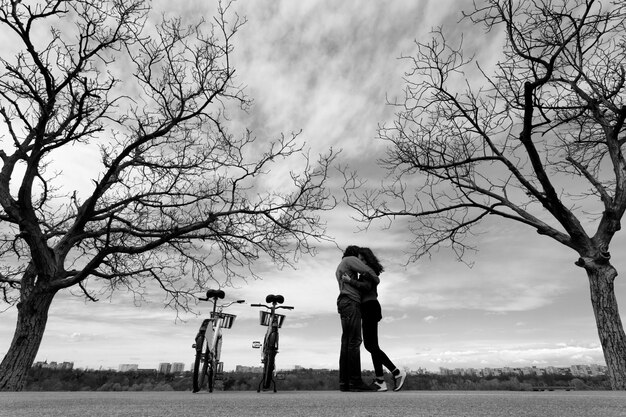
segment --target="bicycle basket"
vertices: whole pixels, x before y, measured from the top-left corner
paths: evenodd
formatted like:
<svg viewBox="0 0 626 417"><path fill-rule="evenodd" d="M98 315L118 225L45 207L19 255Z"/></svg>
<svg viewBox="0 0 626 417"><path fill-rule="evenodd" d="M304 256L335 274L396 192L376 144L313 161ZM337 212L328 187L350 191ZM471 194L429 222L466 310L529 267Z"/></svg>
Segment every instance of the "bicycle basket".
<svg viewBox="0 0 626 417"><path fill-rule="evenodd" d="M215 316L222 318L222 328L225 329L230 329L232 326L236 317L236 315L229 314L225 313L211 313L211 317L215 319Z"/></svg>
<svg viewBox="0 0 626 417"><path fill-rule="evenodd" d="M265 311L260 311L260 324L264 326L268 326L270 325L270 321L271 315L269 312ZM282 327L285 317L284 315L274 313L277 320L278 326L279 328Z"/></svg>

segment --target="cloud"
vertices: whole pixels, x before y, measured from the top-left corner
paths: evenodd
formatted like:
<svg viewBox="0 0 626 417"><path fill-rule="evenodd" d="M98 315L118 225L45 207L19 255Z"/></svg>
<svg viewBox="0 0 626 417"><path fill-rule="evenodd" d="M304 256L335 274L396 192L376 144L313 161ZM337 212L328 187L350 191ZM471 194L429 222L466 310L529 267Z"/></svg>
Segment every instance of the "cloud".
<svg viewBox="0 0 626 417"><path fill-rule="evenodd" d="M399 321L405 320L409 318L408 314L404 314L400 316L393 316L385 315L382 319L381 321L385 323L393 323Z"/></svg>
<svg viewBox="0 0 626 417"><path fill-rule="evenodd" d="M579 345L575 344L555 345L532 345L508 345L504 344L500 346L476 346L472 349L452 350L421 352L416 355L415 363L421 363L429 369L435 370L439 367L450 368L472 368L513 366L517 367L534 366L557 366L568 367L573 364L604 364L602 350L599 345Z"/></svg>
<svg viewBox="0 0 626 417"><path fill-rule="evenodd" d="M86 334L74 332L69 335L69 341L75 343L79 343L87 341L91 341L97 338L97 335L91 334Z"/></svg>
<svg viewBox="0 0 626 417"><path fill-rule="evenodd" d="M471 268L453 260L443 251L405 267L401 264L403 257L398 255L381 276L381 299L394 299L398 309L416 307L432 311L451 309L474 309L495 312L530 311L550 305L556 299L570 292L572 287L571 275L563 271L580 272L569 261L573 259L569 251L548 240L539 238L529 230L519 227L510 229L515 233L492 229L482 236L478 253L468 259L475 263ZM385 241L381 234L375 241L380 242ZM585 274L580 274L582 284Z"/></svg>
<svg viewBox="0 0 626 417"><path fill-rule="evenodd" d="M238 75L247 85L250 96L256 99L254 109L239 120L254 130L274 135L278 132L303 130L302 137L318 152L331 146L343 148L345 158L358 157L362 162L369 153L383 145L374 141L378 123L392 115L393 109L384 103L388 92L400 93L404 62L397 59L402 53L413 48L414 37L423 35L441 16L430 16L443 8L432 6L433 2L308 2L306 6L287 1L277 1L270 4L266 2L247 2L236 5L239 13L250 18L241 30L233 61L238 70ZM459 10L449 13L459 15Z"/></svg>
<svg viewBox="0 0 626 417"><path fill-rule="evenodd" d="M308 323L303 322L300 322L292 324L287 324L282 327L286 328L295 329L300 329L309 327Z"/></svg>

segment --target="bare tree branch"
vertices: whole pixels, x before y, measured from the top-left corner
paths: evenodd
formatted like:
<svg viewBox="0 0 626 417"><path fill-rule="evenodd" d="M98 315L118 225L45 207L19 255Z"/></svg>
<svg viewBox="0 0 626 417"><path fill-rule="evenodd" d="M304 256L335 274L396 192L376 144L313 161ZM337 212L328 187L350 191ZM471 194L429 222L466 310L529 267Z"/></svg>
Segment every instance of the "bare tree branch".
<svg viewBox="0 0 626 417"><path fill-rule="evenodd" d="M293 264L301 255L315 253L315 242L328 239L319 213L334 208L335 202L325 189L329 168L336 156L332 150L313 161L298 134L259 141L250 132L231 134L227 111L248 108L252 103L236 79L231 57L235 34L246 21L231 10L231 2L219 2L215 18L188 25L179 18L165 19L155 27L147 18L151 7L146 0L60 0L41 3L0 1L0 24L17 53L0 57L0 119L10 143L0 149L0 258L1 262L0 283L3 302L19 306L15 343L0 367L0 390L20 379L4 368L20 354L29 356L18 361L27 364L38 347L45 327L25 330L26 317L40 311L44 315L58 290L78 286L74 294L95 301L119 291L131 292L138 304L157 286L164 294L164 304L185 311L193 306L194 295L211 283L227 286L234 277L254 277L254 261L268 256L280 267ZM101 161L94 161L90 185L66 184L57 160L72 149L87 151L96 148ZM267 180L275 171L291 165L299 167L277 188ZM41 31L50 34L42 42Z"/></svg>
<svg viewBox="0 0 626 417"><path fill-rule="evenodd" d="M607 6L595 0L552 1L486 0L474 3L474 10L464 15L471 23L483 25L488 32L501 28L505 36L502 59L491 69L477 66L481 79L471 78L473 59L464 56L463 43L453 47L443 28L435 29L431 42L416 42L416 55L403 57L413 68L406 74L404 102L393 103L398 109L395 123L380 127L379 138L389 143L387 156L379 161L389 174L381 185L371 190L354 175L344 169L345 199L367 225L376 220L406 218L413 233L412 261L429 254L442 245L449 245L461 261L467 250L473 249L472 232L486 217L493 216L521 223L573 250L579 256L575 264L586 270L590 283L592 304L613 387L626 390L626 338L617 307L613 285L617 272L610 262L609 246L619 230L626 206L626 161L623 154L626 95L624 62L626 58L626 7L622 2L608 2Z"/></svg>

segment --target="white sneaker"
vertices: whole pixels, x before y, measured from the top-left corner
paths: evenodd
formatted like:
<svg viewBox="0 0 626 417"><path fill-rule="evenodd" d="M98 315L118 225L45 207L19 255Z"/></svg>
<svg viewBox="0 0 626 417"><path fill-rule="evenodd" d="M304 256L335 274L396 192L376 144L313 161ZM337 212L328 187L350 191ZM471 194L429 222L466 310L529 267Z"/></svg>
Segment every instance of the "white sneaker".
<svg viewBox="0 0 626 417"><path fill-rule="evenodd" d="M370 385L372 387L373 391L382 392L386 392L388 389L385 381L379 382L375 380L374 379Z"/></svg>
<svg viewBox="0 0 626 417"><path fill-rule="evenodd" d="M401 390L401 389L404 384L407 375L405 371L400 370L398 375L394 375L394 387L393 391L397 391Z"/></svg>

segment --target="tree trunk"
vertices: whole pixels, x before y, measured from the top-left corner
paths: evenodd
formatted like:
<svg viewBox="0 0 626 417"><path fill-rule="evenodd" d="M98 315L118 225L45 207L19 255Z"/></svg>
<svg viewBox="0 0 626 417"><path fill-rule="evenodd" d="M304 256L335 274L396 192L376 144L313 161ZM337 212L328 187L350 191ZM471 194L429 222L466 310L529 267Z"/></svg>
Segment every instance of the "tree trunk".
<svg viewBox="0 0 626 417"><path fill-rule="evenodd" d="M617 390L626 390L626 337L620 316L614 290L614 279L618 275L613 266L608 263L601 264L588 262L585 266L590 283L591 299L599 336L608 370L608 374L612 389Z"/></svg>
<svg viewBox="0 0 626 417"><path fill-rule="evenodd" d="M45 330L50 306L55 294L47 293L34 293L25 300L20 302L17 307L18 313L16 328L11 345L0 365L0 391L21 391L25 385L27 373L34 361L39 349Z"/></svg>

